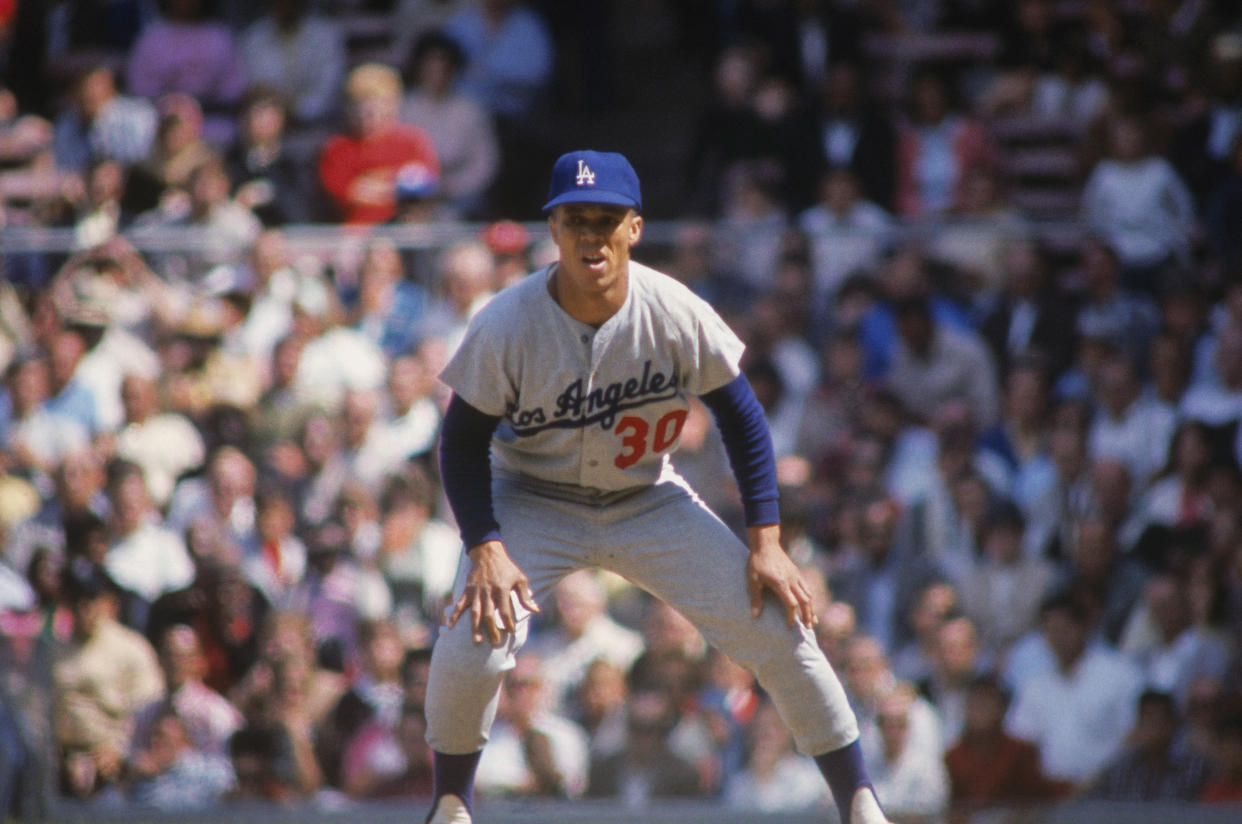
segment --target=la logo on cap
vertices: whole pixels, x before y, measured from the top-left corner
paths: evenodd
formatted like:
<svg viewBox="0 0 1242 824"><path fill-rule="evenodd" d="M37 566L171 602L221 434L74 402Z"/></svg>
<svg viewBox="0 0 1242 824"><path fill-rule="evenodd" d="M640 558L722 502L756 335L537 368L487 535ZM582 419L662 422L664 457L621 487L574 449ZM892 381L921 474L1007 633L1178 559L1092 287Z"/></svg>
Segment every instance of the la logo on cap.
<svg viewBox="0 0 1242 824"><path fill-rule="evenodd" d="M586 163L584 159L578 159L576 182L577 186L588 185L595 186L595 174Z"/></svg>

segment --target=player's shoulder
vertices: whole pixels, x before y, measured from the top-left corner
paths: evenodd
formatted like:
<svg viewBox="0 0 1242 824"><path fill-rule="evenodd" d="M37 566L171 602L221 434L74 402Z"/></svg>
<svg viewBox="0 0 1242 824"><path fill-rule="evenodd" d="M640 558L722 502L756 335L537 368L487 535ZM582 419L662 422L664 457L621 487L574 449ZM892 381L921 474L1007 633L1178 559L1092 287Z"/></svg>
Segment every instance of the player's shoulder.
<svg viewBox="0 0 1242 824"><path fill-rule="evenodd" d="M477 313L473 322L478 323L489 321L499 317L511 317L518 313L529 310L544 300L547 293L547 283L548 267L544 267L499 290Z"/></svg>
<svg viewBox="0 0 1242 824"><path fill-rule="evenodd" d="M684 307L694 312L711 309L710 304L683 283L672 276L636 261L630 261L630 276L631 284L636 284L647 300L673 307Z"/></svg>

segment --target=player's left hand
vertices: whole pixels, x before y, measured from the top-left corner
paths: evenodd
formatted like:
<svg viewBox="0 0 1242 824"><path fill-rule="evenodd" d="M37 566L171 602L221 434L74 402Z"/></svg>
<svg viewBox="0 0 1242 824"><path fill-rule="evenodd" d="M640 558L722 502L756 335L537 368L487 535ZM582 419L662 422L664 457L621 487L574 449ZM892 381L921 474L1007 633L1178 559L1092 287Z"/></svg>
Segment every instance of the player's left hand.
<svg viewBox="0 0 1242 824"><path fill-rule="evenodd" d="M792 628L797 621L810 628L819 622L814 610L812 595L797 566L780 545L779 534L779 525L773 524L747 528L750 551L746 571L753 618L759 618L764 607L763 596L765 590L770 590L776 595L786 609L788 626Z"/></svg>

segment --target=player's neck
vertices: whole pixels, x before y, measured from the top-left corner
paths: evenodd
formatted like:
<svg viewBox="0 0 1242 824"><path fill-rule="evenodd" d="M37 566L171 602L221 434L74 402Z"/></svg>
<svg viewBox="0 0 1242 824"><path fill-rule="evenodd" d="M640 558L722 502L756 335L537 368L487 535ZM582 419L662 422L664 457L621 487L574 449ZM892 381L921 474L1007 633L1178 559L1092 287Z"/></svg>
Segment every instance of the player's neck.
<svg viewBox="0 0 1242 824"><path fill-rule="evenodd" d="M552 298L569 316L582 323L598 328L619 311L624 304L628 294L628 272L623 274L599 292L593 292L574 288L569 278L560 276L559 265L553 272L547 283L547 288Z"/></svg>

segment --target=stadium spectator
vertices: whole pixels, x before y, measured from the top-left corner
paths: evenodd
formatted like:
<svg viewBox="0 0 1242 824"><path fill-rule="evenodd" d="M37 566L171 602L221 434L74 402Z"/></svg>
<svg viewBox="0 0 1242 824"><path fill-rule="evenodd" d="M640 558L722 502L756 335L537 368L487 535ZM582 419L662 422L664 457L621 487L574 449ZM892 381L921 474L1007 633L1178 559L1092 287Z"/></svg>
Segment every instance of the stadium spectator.
<svg viewBox="0 0 1242 824"><path fill-rule="evenodd" d="M108 572L116 584L149 605L162 595L185 586L194 578L194 565L179 534L166 526L154 506L147 488L143 470L139 465L123 459L114 459L108 466L107 490L111 505L110 535L105 564ZM145 622L139 622L136 628L143 629Z"/></svg>
<svg viewBox="0 0 1242 824"><path fill-rule="evenodd" d="M169 93L182 93L193 97L203 106L205 114L204 132L205 138L219 148L227 146L234 136L233 109L239 102L246 86L245 66L237 49L236 37L229 28L212 16L206 0L159 0L160 18L145 26L129 52L126 70L126 86L133 93L153 101Z"/></svg>
<svg viewBox="0 0 1242 824"><path fill-rule="evenodd" d="M968 402L976 427L986 427L995 422L999 413L999 391L995 367L990 354L976 333L966 334L936 320L928 298L912 297L893 302L898 338L887 380L906 406L913 410L929 410L950 399Z"/></svg>
<svg viewBox="0 0 1242 824"><path fill-rule="evenodd" d="M712 98L698 115L687 151L686 190L693 212L714 217L722 213L729 184L740 164L771 154L754 103L760 75L757 56L740 46L733 46L722 51L714 60Z"/></svg>
<svg viewBox="0 0 1242 824"><path fill-rule="evenodd" d="M75 82L74 106L64 109L55 122L53 145L57 164L61 169L83 173L94 163L104 160L113 160L125 168L144 160L151 151L156 136L157 114L151 102L140 97L131 97L120 94L114 69L107 65L95 65L83 70Z"/></svg>
<svg viewBox="0 0 1242 824"><path fill-rule="evenodd" d="M1193 193L1198 207L1209 209L1214 190L1228 173L1236 154L1237 140L1242 134L1237 112L1237 102L1242 91L1242 52L1237 47L1236 37L1221 31L1212 41L1202 56L1202 80L1196 91L1204 98L1177 127L1169 148L1170 160Z"/></svg>
<svg viewBox="0 0 1242 824"><path fill-rule="evenodd" d="M497 711L497 718L488 749L492 752L481 759L477 779L480 793L495 796L521 795L534 797L575 798L586 792L590 756L585 732L575 723L552 708L539 656L533 652L523 652L506 676Z"/></svg>
<svg viewBox="0 0 1242 824"><path fill-rule="evenodd" d="M401 121L424 129L430 136L440 163L440 193L451 215L469 220L486 212L488 193L499 171L500 148L491 115L476 99L458 90L456 82L466 66L465 54L455 40L439 32L427 32L415 42L409 61L412 83L402 102L400 116Z"/></svg>
<svg viewBox="0 0 1242 824"><path fill-rule="evenodd" d="M1145 122L1135 117L1119 116L1109 124L1109 155L1095 166L1085 184L1082 196L1083 220L1095 231L1102 235L1116 250L1123 272L1123 283L1132 288L1151 292L1156 284L1156 273L1169 263L1188 264L1195 231L1195 209L1191 193L1173 167L1150 147Z"/></svg>
<svg viewBox="0 0 1242 824"><path fill-rule="evenodd" d="M126 182L123 203L132 213L139 214L163 205L173 208L182 206L191 173L203 162L211 157L213 150L205 138L203 108L195 98L183 92L170 92L159 97L155 102L159 119L154 143L149 153L132 167Z"/></svg>
<svg viewBox="0 0 1242 824"><path fill-rule="evenodd" d="M1205 239L1212 252L1221 260L1234 261L1242 257L1242 243L1231 229L1242 221L1242 131L1235 139L1225 159L1226 165L1222 175L1213 183L1204 208L1204 223Z"/></svg>
<svg viewBox="0 0 1242 824"><path fill-rule="evenodd" d="M310 618L306 612L288 609L274 609L265 616L259 629L257 642L258 654L252 667L228 694L230 701L241 710L250 724L265 719L286 722L295 718L307 733L322 722L336 705L347 686L344 676L320 666Z"/></svg>
<svg viewBox="0 0 1242 824"><path fill-rule="evenodd" d="M297 127L323 124L335 114L347 63L346 43L339 25L315 12L309 0L267 0L262 6L264 13L246 28L240 39L238 48L250 83L279 89L290 101L289 110Z"/></svg>
<svg viewBox="0 0 1242 824"><path fill-rule="evenodd" d="M979 632L983 648L993 656L1002 654L1036 626L1038 609L1053 581L1054 569L1045 558L1028 556L1024 551L1023 539L1025 520L1017 507L1009 501L997 501L990 507L980 538L984 556L981 562L962 583L960 590L963 611L972 619Z"/></svg>
<svg viewBox="0 0 1242 824"><path fill-rule="evenodd" d="M253 463L239 448L224 446L216 450L208 459L205 473L200 477L188 477L177 484L168 506L167 527L181 534L192 525L205 520L213 522L243 553L250 554L256 549L256 511L254 498L257 475Z"/></svg>
<svg viewBox="0 0 1242 824"><path fill-rule="evenodd" d="M414 460L426 461L435 444L441 420L441 413L436 401L438 383L422 348L414 352L395 356L390 360L384 413L389 442L395 453L407 462Z"/></svg>
<svg viewBox="0 0 1242 824"><path fill-rule="evenodd" d="M1048 438L1049 470L1032 479L1031 489L1019 499L1027 518L1027 536L1024 543L1028 554L1058 560L1068 556L1073 544L1073 524L1090 513L1092 504L1090 467L1086 450L1086 415L1081 404L1073 401L1062 401L1054 406Z"/></svg>
<svg viewBox="0 0 1242 824"><path fill-rule="evenodd" d="M171 412L161 413L157 382L144 375L128 375L122 385L122 400L125 410L125 424L116 434L114 450L117 456L130 460L142 467L148 490L157 508L164 508L168 503L178 478L200 467L205 456L205 446L197 430L186 416Z"/></svg>
<svg viewBox="0 0 1242 824"><path fill-rule="evenodd" d="M443 340L449 353L456 350L470 320L493 295L495 261L489 249L482 243L475 241L462 241L444 250L440 258L436 294L436 298L420 325L419 337L423 339L434 337Z"/></svg>
<svg viewBox="0 0 1242 824"><path fill-rule="evenodd" d="M296 521L291 497L286 490L274 484L269 484L256 490L254 497L255 509L255 551L248 553L242 564L249 583L261 591L268 602L278 609L288 605L294 590L305 574L307 562L307 551L303 542L294 532Z"/></svg>
<svg viewBox="0 0 1242 824"><path fill-rule="evenodd" d="M1212 770L1199 795L1199 801L1214 803L1238 802L1242 799L1242 718L1231 716L1220 721L1214 731Z"/></svg>
<svg viewBox="0 0 1242 824"><path fill-rule="evenodd" d="M916 684L930 676L938 642L939 628L962 613L959 595L955 587L945 581L936 581L920 589L907 612L907 620L911 629L912 638L896 649L892 655L892 667L896 678Z"/></svg>
<svg viewBox="0 0 1242 824"><path fill-rule="evenodd" d="M991 167L995 163L994 150L987 133L980 123L954 105L950 85L946 78L928 70L918 74L910 82L910 117L900 130L897 147L896 212L906 216L934 215L947 212L961 204L965 183L974 171Z"/></svg>
<svg viewBox="0 0 1242 824"><path fill-rule="evenodd" d="M607 594L601 580L591 571L580 571L568 575L559 582L555 590L556 622L532 639L532 651L539 653L550 706L563 713L573 709L572 700L589 666L596 660L606 660L625 673L643 651L643 640L639 633L620 624L610 616L607 610Z"/></svg>
<svg viewBox="0 0 1242 824"><path fill-rule="evenodd" d="M748 749L749 757L743 770L730 778L723 802L731 809L758 811L764 813L811 809L826 806L828 802L824 785L813 762L795 751L791 736L771 703L763 702L756 710L749 731L750 745Z"/></svg>
<svg viewBox="0 0 1242 824"><path fill-rule="evenodd" d="M388 730L373 721L358 732L345 754L342 783L345 791L351 798L372 799L429 799L433 791L431 762L432 752L425 739L426 720L421 707L407 703L403 705L401 714L394 729Z"/></svg>
<svg viewBox="0 0 1242 824"><path fill-rule="evenodd" d="M222 753L200 749L190 737L185 721L173 709L166 709L155 718L146 744L132 753L127 765L125 796L132 804L168 812L206 809L211 807L234 786L235 778L230 760Z"/></svg>
<svg viewBox="0 0 1242 824"><path fill-rule="evenodd" d="M1199 797L1208 771L1206 760L1198 754L1178 752L1173 745L1180 717L1174 697L1165 692L1149 689L1139 695L1135 724L1130 744L1120 756L1108 764L1097 779L1093 781L1088 792L1091 797L1126 802L1184 801Z"/></svg>
<svg viewBox="0 0 1242 824"><path fill-rule="evenodd" d="M343 787L345 755L354 737L360 733L368 722L375 721L391 732L397 727L402 713L403 693L401 678L401 665L405 651L395 625L386 619L363 622L358 629L359 650L357 656L358 674L320 726L316 740L316 751L326 779L332 786Z"/></svg>
<svg viewBox="0 0 1242 824"><path fill-rule="evenodd" d="M230 758L236 779L236 787L225 796L227 801L287 804L297 799L301 790L282 767L283 760L282 743L279 730L269 727L247 726L237 732L230 740Z"/></svg>
<svg viewBox="0 0 1242 824"><path fill-rule="evenodd" d="M142 636L118 623L115 587L102 568L81 558L66 567L61 585L74 616L74 634L65 655L52 668L54 738L59 752L59 785L72 796L86 798L120 781L137 711L163 695L163 685L155 652Z"/></svg>
<svg viewBox="0 0 1242 824"><path fill-rule="evenodd" d="M613 798L629 809L645 807L656 799L697 796L701 790L699 776L694 766L669 750L668 736L676 721L676 709L667 695L657 691L639 691L631 694L628 703L626 745L621 751L592 759L587 790L588 796L595 798Z"/></svg>
<svg viewBox="0 0 1242 824"><path fill-rule="evenodd" d="M226 755L228 740L242 725L242 715L227 699L201 681L207 670L207 663L202 647L193 629L185 625L172 625L165 630L157 647L166 693L162 699L142 708L136 716L131 747L132 753L149 753L158 748L154 740L155 735L166 735L173 731L159 729L170 714L183 725L189 743L198 753L222 757ZM152 772L148 769L139 769L139 775Z"/></svg>
<svg viewBox="0 0 1242 824"><path fill-rule="evenodd" d="M400 251L392 244L379 239L368 244L360 266L358 296L351 318L352 324L382 350L387 359L394 359L411 351L415 342L418 324L427 310L428 299L422 285L408 277Z"/></svg>
<svg viewBox="0 0 1242 824"><path fill-rule="evenodd" d="M1183 417L1170 439L1168 461L1161 471L1154 477L1150 486L1135 504L1136 515L1144 529L1153 526L1161 526L1169 528L1186 527L1205 524L1210 516L1212 505L1208 487L1209 470L1214 462L1228 459L1226 445L1212 427L1200 421Z"/></svg>
<svg viewBox="0 0 1242 824"><path fill-rule="evenodd" d="M875 264L891 242L896 227L892 217L884 208L863 197L858 177L848 168L832 168L823 175L819 184L817 202L797 214L797 225L810 239L814 264L815 304L821 306L834 296L846 278L858 271L868 269Z"/></svg>
<svg viewBox="0 0 1242 824"><path fill-rule="evenodd" d="M47 11L46 20L48 43L46 60L59 67L78 65L80 61L95 62L102 60L110 62L123 62L124 58L143 29L153 21L156 9L153 4L139 0L86 0L66 6L59 5Z"/></svg>
<svg viewBox="0 0 1242 824"><path fill-rule="evenodd" d="M897 133L891 118L879 107L875 106L863 83L863 73L859 64L849 61L834 62L828 69L817 103L815 141L822 151L822 162L826 168L847 168L856 176L863 197L892 213L896 202Z"/></svg>
<svg viewBox="0 0 1242 824"><path fill-rule="evenodd" d="M859 542L858 553L847 558L831 582L834 597L849 604L857 613L859 626L879 640L885 650L895 650L909 638L911 630L905 623L905 605L913 603L916 593L930 583L943 577L928 556L916 552L899 534L899 506L891 498L878 496L865 501L859 513L856 527Z"/></svg>
<svg viewBox="0 0 1242 824"><path fill-rule="evenodd" d="M405 457L393 448L389 431L379 416L380 395L376 390L347 389L343 395L338 426L342 436L343 453L349 478L360 483L371 493L377 492L386 476L398 470Z"/></svg>
<svg viewBox="0 0 1242 824"><path fill-rule="evenodd" d="M978 167L967 170L961 181L957 200L946 213L946 223L927 242L927 256L935 265L949 267L957 291L970 295L983 296L992 294L1001 286L1006 275L1002 255L1010 241L1027 235L1032 227L1018 209L1010 204L1006 191L1006 182L999 171L989 167Z"/></svg>
<svg viewBox="0 0 1242 824"><path fill-rule="evenodd" d="M251 85L239 105L238 139L231 146L226 156L228 174L233 187L233 200L251 210L265 226L312 222L321 217L322 208L317 183L305 159L297 156L289 138L289 105L286 95L270 87Z"/></svg>
<svg viewBox="0 0 1242 824"><path fill-rule="evenodd" d="M527 120L544 108L555 55L554 46L544 21L538 13L516 0L484 0L477 5L464 7L444 23L444 33L458 43L465 55L466 67L462 80L462 89L475 97L500 118L510 120Z"/></svg>
<svg viewBox="0 0 1242 824"><path fill-rule="evenodd" d="M597 760L621 751L626 741L626 716L628 693L624 671L616 666L601 658L590 663L578 685L574 698L567 704L576 711L569 717L587 733L591 760Z"/></svg>
<svg viewBox="0 0 1242 824"><path fill-rule="evenodd" d="M1003 721L1011 698L1006 688L994 677L983 675L973 680L967 690L962 734L945 754L951 789L951 807L958 812L969 815L980 808L1002 804L1031 804L1056 798L1070 789L1047 778L1042 771L1039 750L1029 742L1009 736L1004 730Z"/></svg>
<svg viewBox="0 0 1242 824"><path fill-rule="evenodd" d="M852 706L859 717L860 729L864 746L878 754L882 745L876 717L884 697L900 683L893 673L889 657L877 639L864 635L855 635L846 648L843 678ZM929 701L911 690L910 705L906 710L910 726L908 745L918 752L941 754L944 749L944 741L938 716Z"/></svg>
<svg viewBox="0 0 1242 824"><path fill-rule="evenodd" d="M205 685L222 694L227 694L253 665L259 652L259 629L269 606L260 591L247 582L232 547L214 525L206 522L190 528L188 542L195 559L195 576L188 585L160 596L151 606L146 628L147 638L160 640L171 625L186 624L194 629L206 655L207 671L202 677Z"/></svg>
<svg viewBox="0 0 1242 824"><path fill-rule="evenodd" d="M1176 423L1174 410L1141 395L1142 386L1135 365L1121 354L1108 357L1100 368L1097 381L1097 396L1100 401L1088 435L1088 450L1093 461L1108 459L1119 460L1127 466L1135 491L1145 490L1150 480L1167 462L1169 446Z"/></svg>
<svg viewBox="0 0 1242 824"><path fill-rule="evenodd" d="M961 735L964 723L966 698L970 681L988 671L990 663L986 653L980 648L979 633L975 624L969 617L961 616L944 622L937 630L935 652L928 677L915 687L930 702L937 713L945 742L955 741Z"/></svg>
<svg viewBox="0 0 1242 824"><path fill-rule="evenodd" d="M1032 353L1039 353L1047 362L1048 379L1054 380L1071 362L1074 349L1072 335L1065 334L1067 327L1072 329L1075 309L1058 291L1050 276L1048 256L1035 240L1025 237L1010 238L1000 253L1003 276L1000 292L985 311L980 324L980 332L989 345L1001 376L1007 376L1012 363Z"/></svg>
<svg viewBox="0 0 1242 824"><path fill-rule="evenodd" d="M1152 689L1170 696L1177 703L1170 709L1178 717L1187 705L1190 684L1198 678L1223 678L1226 674L1230 652L1225 640L1210 628L1194 624L1188 586L1185 578L1173 573L1158 573L1148 580L1144 594L1143 611L1151 622L1154 632L1150 642L1129 644L1125 650L1134 657L1142 670L1145 684Z"/></svg>
<svg viewBox="0 0 1242 824"><path fill-rule="evenodd" d="M1113 526L1097 516L1091 515L1074 522L1071 526L1073 537L1067 556L1051 589L1058 591L1071 590L1089 600L1098 612L1096 619L1097 628L1105 642L1115 646L1121 643L1128 623L1142 597L1149 572L1133 555L1123 555Z"/></svg>
<svg viewBox="0 0 1242 824"><path fill-rule="evenodd" d="M7 398L11 409L3 437L5 450L10 457L13 469L37 478L41 475L46 479L65 453L87 446L90 434L79 422L71 418L54 414L46 408L49 397L49 368L47 359L38 354L16 359L6 372Z"/></svg>
<svg viewBox="0 0 1242 824"><path fill-rule="evenodd" d="M331 409L337 409L348 389L375 390L382 386L385 378L385 362L382 350L361 331L341 323L334 305L330 286L320 280L303 278L298 286L293 305L293 334L303 342L294 383L295 393L301 401Z"/></svg>
<svg viewBox="0 0 1242 824"><path fill-rule="evenodd" d="M366 64L354 68L348 75L345 86L349 132L331 137L324 146L318 160L319 180L332 200L339 217L347 223L372 224L387 221L397 213L397 181L403 167L410 165L422 166L429 173L439 174L439 163L430 137L423 130L400 123L398 117L402 91L401 79L394 69L378 64Z"/></svg>
<svg viewBox="0 0 1242 824"><path fill-rule="evenodd" d="M89 436L99 433L98 410L93 391L75 376L87 348L83 335L71 329L64 329L53 334L48 349L45 363L47 386L43 389L47 396L34 418L20 425L36 427L47 426L47 417L54 421L70 423ZM24 385L33 378L27 374L17 386L23 389L12 396L19 419L28 417L30 413L23 408L28 402L23 394L32 390ZM49 447L55 449L57 443L64 443L65 433L48 432L38 439L46 438ZM21 367L20 356L11 366ZM23 376L14 375L15 380Z"/></svg>
<svg viewBox="0 0 1242 824"><path fill-rule="evenodd" d="M879 699L875 719L879 732L881 745L870 758L869 772L873 775L874 789L887 814L900 818L917 817L934 821L947 809L949 798L949 778L939 750L919 749L911 733L910 711L913 704L914 690L909 684L898 682Z"/></svg>
<svg viewBox="0 0 1242 824"><path fill-rule="evenodd" d="M1014 702L1007 715L1006 732L1037 744L1047 775L1084 787L1120 751L1133 723L1137 696L1143 683L1136 666L1109 648L1088 645L1090 628L1085 610L1078 602L1066 596L1056 596L1041 609L1041 627L1056 660L1053 669L1022 680L1016 687Z"/></svg>

